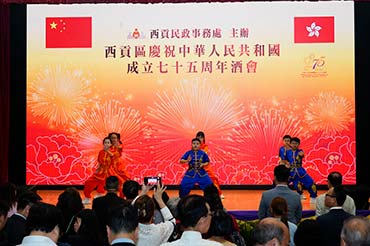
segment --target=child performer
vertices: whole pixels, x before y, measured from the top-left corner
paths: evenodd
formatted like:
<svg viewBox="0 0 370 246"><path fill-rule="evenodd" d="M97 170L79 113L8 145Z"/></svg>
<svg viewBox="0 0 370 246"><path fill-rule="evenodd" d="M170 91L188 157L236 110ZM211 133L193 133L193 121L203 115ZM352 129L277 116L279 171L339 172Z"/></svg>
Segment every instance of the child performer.
<svg viewBox="0 0 370 246"><path fill-rule="evenodd" d="M211 167L211 165L207 165L205 166L204 167L205 171L206 171L214 184L218 190L218 193L221 199L224 199L224 196L221 191L218 179L213 171ZM208 156L208 146L205 141L205 136L204 132L200 131L196 134L196 138L197 138L201 141L200 150L203 150Z"/></svg>
<svg viewBox="0 0 370 246"><path fill-rule="evenodd" d="M103 149L99 151L98 158L98 166L95 172L90 178L86 180L84 187L84 194L85 198L83 201L84 204L88 204L91 203L91 194L93 190L97 187L97 192L101 194L103 194L105 191L104 187L106 178L110 175L109 173L109 169L110 169L113 162L113 154L110 150L110 149L112 145L110 138L106 137L105 137L103 141Z"/></svg>
<svg viewBox="0 0 370 246"><path fill-rule="evenodd" d="M285 166L289 167L289 162L287 156L287 150L291 149L290 143L291 141L291 137L290 135L286 135L284 136L283 137L283 147L282 145L279 149L279 160L278 164L281 165L287 165Z"/></svg>
<svg viewBox="0 0 370 246"><path fill-rule="evenodd" d="M181 198L189 194L192 188L193 188L197 182L203 191L207 186L212 184L212 181L208 175L204 168L205 166L209 165L209 160L208 156L204 151L199 149L201 143L197 137L192 140L192 149L186 152L182 157L180 161L181 164L186 163L188 164L188 169L185 173L183 178L180 184L180 189L179 194L180 198Z"/></svg>
<svg viewBox="0 0 370 246"><path fill-rule="evenodd" d="M122 143L120 139L120 134L115 132L112 132L108 134L108 136L109 137L112 143L113 163L111 175L117 176L119 180L119 188L120 196L123 197L122 189L123 187L123 183L128 180L130 179L130 177L126 169L126 166L123 161L122 156Z"/></svg>
<svg viewBox="0 0 370 246"><path fill-rule="evenodd" d="M299 193L302 199L304 199L303 191L303 187L307 188L310 194L310 203L316 203L317 191L316 186L313 180L302 166L302 160L304 156L303 150L298 148L300 144L300 139L294 136L291 140L291 149L287 151L287 155L290 165L291 170L290 173L289 182L293 182L293 186L295 190Z"/></svg>

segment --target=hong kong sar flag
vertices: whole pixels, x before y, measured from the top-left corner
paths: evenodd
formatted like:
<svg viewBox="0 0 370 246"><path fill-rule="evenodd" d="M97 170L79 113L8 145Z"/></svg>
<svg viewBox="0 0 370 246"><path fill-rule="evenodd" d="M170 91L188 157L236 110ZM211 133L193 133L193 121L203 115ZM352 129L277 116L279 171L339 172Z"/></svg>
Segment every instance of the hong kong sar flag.
<svg viewBox="0 0 370 246"><path fill-rule="evenodd" d="M92 17L46 17L46 48L92 48Z"/></svg>
<svg viewBox="0 0 370 246"><path fill-rule="evenodd" d="M328 16L324 17L294 17L294 43L334 43L334 16Z"/></svg>

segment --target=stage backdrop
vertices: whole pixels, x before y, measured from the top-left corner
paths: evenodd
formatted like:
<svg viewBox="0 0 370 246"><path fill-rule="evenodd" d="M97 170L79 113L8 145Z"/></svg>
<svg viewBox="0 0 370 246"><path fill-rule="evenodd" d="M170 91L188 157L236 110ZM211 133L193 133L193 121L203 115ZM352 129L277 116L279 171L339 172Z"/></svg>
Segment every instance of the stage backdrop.
<svg viewBox="0 0 370 246"><path fill-rule="evenodd" d="M123 159L132 178L141 182L144 176L159 175L167 185L178 185L187 166L179 164L179 159L189 149L197 131L205 131L212 166L222 185L254 185L271 184L272 172L278 161L278 149L282 144L282 137L286 134L299 137L305 153L304 166L318 184L325 184L327 174L335 169L343 174L345 184L356 184L354 65L354 3L348 1L312 2L280 2L157 4L83 4L61 5L27 5L27 184L82 184L95 170L98 152L102 147L102 139L112 130L121 133L124 150Z"/></svg>

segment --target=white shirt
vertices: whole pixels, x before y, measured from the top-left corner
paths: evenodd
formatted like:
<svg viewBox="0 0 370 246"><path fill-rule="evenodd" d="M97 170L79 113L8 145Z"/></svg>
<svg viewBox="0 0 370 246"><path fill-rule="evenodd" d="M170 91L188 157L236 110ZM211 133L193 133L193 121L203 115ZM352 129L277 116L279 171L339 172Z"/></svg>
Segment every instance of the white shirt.
<svg viewBox="0 0 370 246"><path fill-rule="evenodd" d="M325 206L325 194L322 194L316 198L316 216L319 216L325 214L329 212L329 208ZM346 198L346 199L342 207L344 211L353 215L356 215L356 207L354 201L351 197L347 195Z"/></svg>
<svg viewBox="0 0 370 246"><path fill-rule="evenodd" d="M138 239L137 246L145 246L149 245L154 246L158 246L168 241L169 237L170 237L174 230L176 221L174 217L172 215L168 207L165 207L160 210L165 221L165 222L160 223L156 224L145 224L139 223L139 234Z"/></svg>
<svg viewBox="0 0 370 246"><path fill-rule="evenodd" d="M57 246L57 244L48 237L44 236L35 235L32 235L24 237L20 246Z"/></svg>
<svg viewBox="0 0 370 246"><path fill-rule="evenodd" d="M172 242L168 242L161 245L162 246L171 246L169 245L178 246L190 246L188 245L195 246L223 246L223 245L217 242L209 240L203 239L201 233L197 231L184 231L180 239L177 240Z"/></svg>

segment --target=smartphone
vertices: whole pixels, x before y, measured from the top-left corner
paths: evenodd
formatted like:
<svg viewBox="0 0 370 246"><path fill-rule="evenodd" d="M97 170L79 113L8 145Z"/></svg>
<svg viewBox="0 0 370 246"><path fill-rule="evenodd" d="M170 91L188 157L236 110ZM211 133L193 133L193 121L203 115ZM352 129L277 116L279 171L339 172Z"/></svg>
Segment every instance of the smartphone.
<svg viewBox="0 0 370 246"><path fill-rule="evenodd" d="M158 184L158 183L161 184L161 177L153 176L149 177L144 177L144 183L145 185L154 186Z"/></svg>

